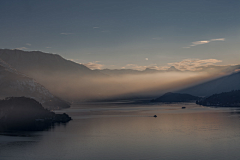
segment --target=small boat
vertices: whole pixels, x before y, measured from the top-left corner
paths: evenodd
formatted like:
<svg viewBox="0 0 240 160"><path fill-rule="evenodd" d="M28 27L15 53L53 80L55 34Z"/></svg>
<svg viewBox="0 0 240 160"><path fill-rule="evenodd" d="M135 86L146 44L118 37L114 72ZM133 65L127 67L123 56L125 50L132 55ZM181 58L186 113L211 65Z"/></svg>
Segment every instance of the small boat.
<svg viewBox="0 0 240 160"><path fill-rule="evenodd" d="M182 107L182 109L185 109L187 107Z"/></svg>
<svg viewBox="0 0 240 160"><path fill-rule="evenodd" d="M155 117L157 117L157 115L152 116Z"/></svg>

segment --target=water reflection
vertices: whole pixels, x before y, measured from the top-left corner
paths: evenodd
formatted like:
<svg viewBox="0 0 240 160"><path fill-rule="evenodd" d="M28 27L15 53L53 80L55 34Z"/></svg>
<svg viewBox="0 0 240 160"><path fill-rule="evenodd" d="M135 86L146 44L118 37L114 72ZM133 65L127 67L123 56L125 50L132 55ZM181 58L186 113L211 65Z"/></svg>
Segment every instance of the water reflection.
<svg viewBox="0 0 240 160"><path fill-rule="evenodd" d="M65 126L61 125L54 128L48 131L40 132L35 132L31 137L17 137L21 139L16 139L9 137L9 142L2 142L6 137L0 136L0 153L1 159L61 159L59 160L68 159L74 160L83 159L185 159L216 159L237 159L240 155L239 151L240 133L240 124L238 112L225 108L210 108L198 106L191 104L185 104L186 108L181 110L182 104L174 104L170 105L135 105L133 106L129 105L125 106L105 105L104 107L91 105L89 106L75 106L68 110L62 111L67 113L75 119ZM155 113L159 116L156 118L152 117Z"/></svg>

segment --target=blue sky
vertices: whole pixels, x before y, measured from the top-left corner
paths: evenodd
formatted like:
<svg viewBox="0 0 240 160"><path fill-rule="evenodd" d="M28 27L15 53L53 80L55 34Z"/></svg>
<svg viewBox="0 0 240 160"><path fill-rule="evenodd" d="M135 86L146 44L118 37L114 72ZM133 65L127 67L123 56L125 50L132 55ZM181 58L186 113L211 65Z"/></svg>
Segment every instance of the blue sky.
<svg viewBox="0 0 240 160"><path fill-rule="evenodd" d="M79 63L90 64L96 64L96 67L109 68L145 68L151 66L164 67L169 66L169 63L178 63L187 59L196 60L203 60L212 59L214 64L220 65L235 64L240 64L240 45L240 1L234 0L136 0L40 0L31 1L29 0L10 0L6 1L0 0L0 48L6 48L13 49L17 48L30 51L35 50L46 52L59 54L65 58L74 60Z"/></svg>

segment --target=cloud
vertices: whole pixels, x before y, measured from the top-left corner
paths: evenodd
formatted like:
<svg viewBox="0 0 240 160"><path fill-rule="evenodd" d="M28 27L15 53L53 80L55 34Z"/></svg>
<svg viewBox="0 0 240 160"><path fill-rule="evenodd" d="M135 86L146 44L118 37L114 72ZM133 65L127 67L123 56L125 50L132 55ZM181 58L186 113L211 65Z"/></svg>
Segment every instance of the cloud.
<svg viewBox="0 0 240 160"><path fill-rule="evenodd" d="M218 63L222 62L222 60L212 59L202 59L204 60L198 59L185 59L179 62L168 63L166 66L159 66L156 64L152 64L143 66L135 64L128 64L121 68L124 69L130 69L142 71L148 68L151 69L159 70L160 71L164 71L168 70L171 66L173 66L177 69L181 71L192 72L200 72L223 75L229 74L240 71L240 66L239 64L221 65L216 65L216 63Z"/></svg>
<svg viewBox="0 0 240 160"><path fill-rule="evenodd" d="M192 44L190 46L186 47L181 47L184 48L190 48L195 46L209 43L215 41L225 41L225 38L217 38L219 39L214 39L199 41L191 42Z"/></svg>
<svg viewBox="0 0 240 160"><path fill-rule="evenodd" d="M230 74L236 72L236 69L237 71L240 67L240 65L236 64L232 64L228 65L213 65L203 66L197 67L198 70L199 68L201 72L211 72L223 74Z"/></svg>
<svg viewBox="0 0 240 160"><path fill-rule="evenodd" d="M211 65L219 62L223 62L221 60L211 59L202 60L198 59L185 59L180 62L168 63L168 65L166 66L159 66L155 64L146 65L128 64L121 68L124 69L132 69L142 71L146 69L146 68L158 70L162 70L163 71L169 69L169 67L173 66L177 69L181 70L182 71L197 71L202 69L198 67L201 67Z"/></svg>
<svg viewBox="0 0 240 160"><path fill-rule="evenodd" d="M97 29L101 27L93 27L93 29Z"/></svg>
<svg viewBox="0 0 240 160"><path fill-rule="evenodd" d="M189 46L194 46L198 45L205 44L209 43L211 41L195 41L197 42L192 42L192 45Z"/></svg>
<svg viewBox="0 0 240 160"><path fill-rule="evenodd" d="M45 47L48 48L53 48L51 47Z"/></svg>
<svg viewBox="0 0 240 160"><path fill-rule="evenodd" d="M144 59L148 61L148 58L146 58Z"/></svg>
<svg viewBox="0 0 240 160"><path fill-rule="evenodd" d="M31 44L30 43L26 43L26 45L31 46Z"/></svg>
<svg viewBox="0 0 240 160"><path fill-rule="evenodd" d="M22 50L27 50L29 48L23 47L19 47L21 48L17 48L15 49Z"/></svg>
<svg viewBox="0 0 240 160"><path fill-rule="evenodd" d="M146 67L150 69L161 70L163 71L169 69L169 66L161 66L154 65L150 66L148 66Z"/></svg>
<svg viewBox="0 0 240 160"><path fill-rule="evenodd" d="M215 74L223 74L221 75L232 73L238 71L239 71L240 65L235 64L225 65L216 65L216 63L218 63L222 62L222 60L214 59L185 59L179 62L168 63L168 64L164 66L160 66L156 64L143 65L133 64L128 64L120 68L123 69L131 69L141 71L143 71L147 69L153 69L161 71L165 71L169 69L172 66L181 71L192 72L212 73ZM84 65L92 69L103 69L104 64L99 64L99 61L95 61L95 62L84 63L83 65Z"/></svg>
<svg viewBox="0 0 240 160"><path fill-rule="evenodd" d="M205 67L210 65L214 65L216 63L222 62L221 60L213 59L206 59L202 60L198 59L185 59L180 62L168 63L168 65L173 66L178 69L182 71L198 71L202 70L202 67Z"/></svg>
<svg viewBox="0 0 240 160"><path fill-rule="evenodd" d="M240 72L240 69L235 69L234 72Z"/></svg>
<svg viewBox="0 0 240 160"><path fill-rule="evenodd" d="M99 61L93 61L95 62L82 63L84 65L91 69L101 69L105 66L103 64L99 64L98 65Z"/></svg>
<svg viewBox="0 0 240 160"><path fill-rule="evenodd" d="M142 71L146 69L146 68L158 70L165 70L169 68L169 66L157 66L156 64L152 64L144 66L139 65L135 64L128 64L123 67L121 68L124 69L130 69Z"/></svg>
<svg viewBox="0 0 240 160"><path fill-rule="evenodd" d="M70 35L74 33L72 33L59 33L62 35Z"/></svg>
<svg viewBox="0 0 240 160"><path fill-rule="evenodd" d="M140 70L144 70L148 67L146 66L142 66L135 64L128 64L125 66L121 68L124 69L132 69L142 71Z"/></svg>
<svg viewBox="0 0 240 160"><path fill-rule="evenodd" d="M225 41L225 38L220 38L218 39L212 39L209 41Z"/></svg>

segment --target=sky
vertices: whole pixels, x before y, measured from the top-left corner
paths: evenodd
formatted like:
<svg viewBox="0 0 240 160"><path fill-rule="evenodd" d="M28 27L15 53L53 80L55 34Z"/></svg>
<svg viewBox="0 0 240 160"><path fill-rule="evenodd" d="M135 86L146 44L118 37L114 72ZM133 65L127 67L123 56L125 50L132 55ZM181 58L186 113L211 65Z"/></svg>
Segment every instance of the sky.
<svg viewBox="0 0 240 160"><path fill-rule="evenodd" d="M19 49L29 51L33 51L37 50L49 53L56 53L67 59L84 64L93 69L102 69L106 68L115 69L128 68L142 70L146 68L165 69L175 64L200 65L227 65L240 64L240 1L236 0L126 0L33 0L0 0L0 48L15 49Z"/></svg>

